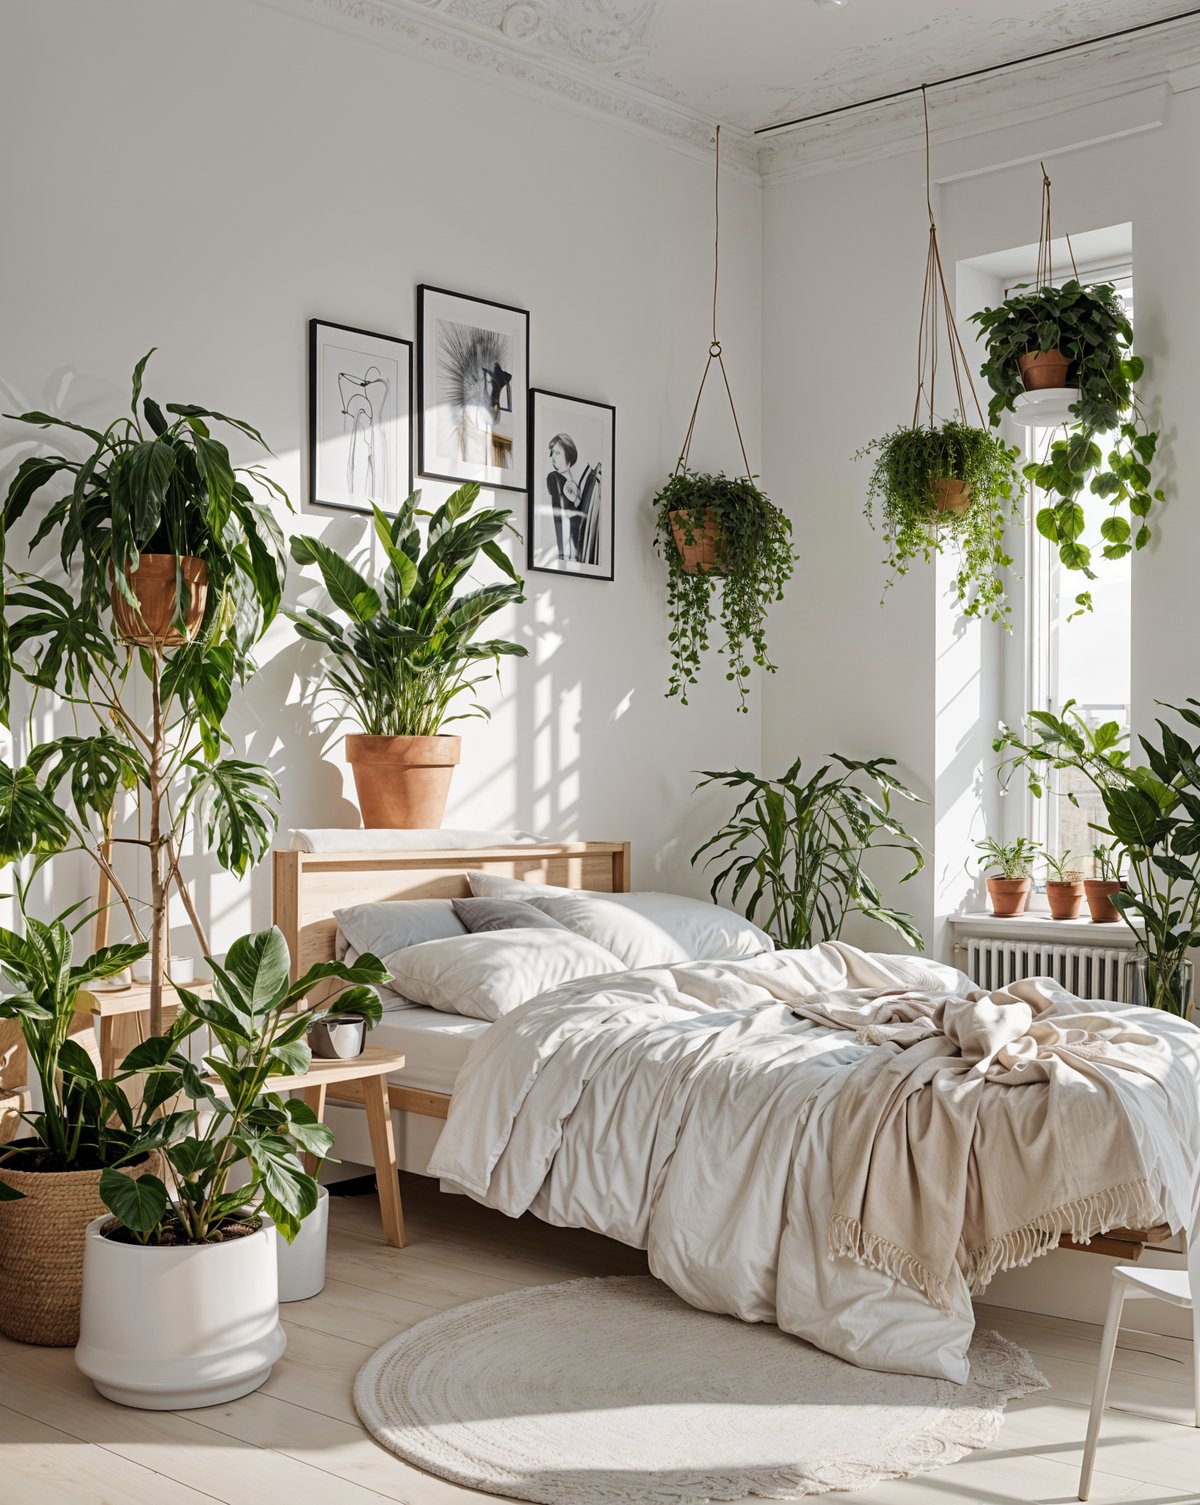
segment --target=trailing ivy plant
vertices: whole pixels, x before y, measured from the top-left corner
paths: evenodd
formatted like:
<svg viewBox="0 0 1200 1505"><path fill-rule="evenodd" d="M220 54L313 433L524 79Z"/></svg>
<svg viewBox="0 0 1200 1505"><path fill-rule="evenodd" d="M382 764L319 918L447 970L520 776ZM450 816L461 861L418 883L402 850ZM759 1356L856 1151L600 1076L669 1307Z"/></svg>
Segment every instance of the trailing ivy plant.
<svg viewBox="0 0 1200 1505"><path fill-rule="evenodd" d="M1114 560L1146 546L1152 536L1147 517L1165 493L1154 485L1151 469L1160 436L1145 421L1134 389L1144 370L1144 362L1132 352L1132 328L1116 289L1110 283L1084 286L1074 278L1060 286L1022 287L1000 305L970 315L986 337L987 357L982 370L993 391L988 414L994 425L1026 389L1018 366L1022 354L1058 349L1071 360L1067 382L1080 392L1070 410L1073 420L1051 443L1045 457L1024 467L1024 473L1049 499L1035 519L1039 532L1057 546L1062 565L1091 577L1092 546L1082 540L1088 523L1081 500L1085 492L1107 502L1111 510L1100 524L1103 557ZM1091 606L1086 591L1077 599L1084 610Z"/></svg>
<svg viewBox="0 0 1200 1505"><path fill-rule="evenodd" d="M955 418L937 427L902 426L860 449L854 458L875 457L868 485L865 513L874 526L877 508L890 574L884 593L918 558L930 563L938 553L957 554L958 567L953 586L963 613L1008 626L1009 608L1002 574L1013 562L1003 546L1006 523L1019 518L1020 479L1014 464L1019 452L988 431L962 423ZM961 513L937 512L931 483L941 479L963 481L972 487L971 505Z"/></svg>
<svg viewBox="0 0 1200 1505"><path fill-rule="evenodd" d="M779 601L795 566L791 522L748 477L735 478L681 469L675 472L655 497L655 547L667 562L671 665L667 695L688 704L687 689L697 683L703 654L709 649L717 584L721 585L720 617L727 679L736 685L741 713L746 711L752 665L776 672L768 654L765 629L766 614L772 602ZM686 541L693 544L708 514L720 535L720 556L715 570L687 572L672 530L671 516L681 511L689 514L683 525Z"/></svg>

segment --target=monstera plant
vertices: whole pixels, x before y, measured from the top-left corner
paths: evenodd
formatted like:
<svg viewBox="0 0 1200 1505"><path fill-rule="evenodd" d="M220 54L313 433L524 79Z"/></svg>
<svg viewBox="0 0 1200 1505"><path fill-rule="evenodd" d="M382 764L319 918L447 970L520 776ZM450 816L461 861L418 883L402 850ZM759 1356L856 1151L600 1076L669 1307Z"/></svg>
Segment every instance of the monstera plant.
<svg viewBox="0 0 1200 1505"><path fill-rule="evenodd" d="M265 449L259 432L243 421L194 404L160 404L141 393L147 354L133 371L131 409L101 430L38 411L18 415L26 423L80 437L82 452L34 456L21 463L3 504L3 637L0 641L0 721L7 725L12 674L26 681L33 707L66 706L75 725L71 733L37 746L4 794L11 819L0 828L0 857L16 855L22 825L36 827L47 802L59 807L57 824L37 837L42 850L69 847L85 852L99 868L102 910L115 892L135 940L150 944L150 1031L161 1030L169 894L179 891L203 953L211 949L181 872L185 836L197 821L223 868L240 877L268 848L275 828L277 787L265 769L232 754L224 725L236 690L254 669L251 652L278 611L287 564L283 535L269 504L254 489L286 502L286 495L259 465L237 468L210 425L229 427ZM143 854L146 868L143 899L122 878L113 854L117 839ZM18 558L12 536L45 486L69 483L41 514ZM58 550L56 578L27 567L40 545L52 539ZM137 806L136 830L118 830L125 797Z"/></svg>

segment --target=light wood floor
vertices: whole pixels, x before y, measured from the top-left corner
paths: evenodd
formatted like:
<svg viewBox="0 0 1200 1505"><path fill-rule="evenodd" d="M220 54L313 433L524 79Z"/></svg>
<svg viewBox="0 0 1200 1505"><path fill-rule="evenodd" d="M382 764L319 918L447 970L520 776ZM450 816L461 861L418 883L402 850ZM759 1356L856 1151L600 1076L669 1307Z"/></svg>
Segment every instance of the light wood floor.
<svg viewBox="0 0 1200 1505"><path fill-rule="evenodd" d="M397 1252L381 1243L375 1197L333 1198L327 1287L319 1298L286 1307L287 1352L262 1390L234 1404L185 1413L136 1412L102 1401L74 1368L70 1351L30 1348L0 1340L0 1505L364 1505L381 1500L413 1505L482 1505L491 1499L423 1475L374 1445L358 1425L351 1402L352 1378L371 1350L405 1327L432 1313L488 1294L588 1274L637 1272L645 1268L642 1256L590 1235L548 1228L530 1217L515 1223L459 1198L441 1197L431 1184L405 1178L410 1246ZM1032 1351L1053 1389L1012 1403L996 1445L936 1474L830 1499L874 1505L1008 1505L1015 1501L1061 1505L1074 1499L1099 1331L1084 1324L981 1308L981 1318ZM1141 1505L1196 1505L1200 1500L1200 1431L1191 1426L1189 1351L1183 1340L1125 1333L1118 1355L1092 1495L1096 1502L1137 1502Z"/></svg>

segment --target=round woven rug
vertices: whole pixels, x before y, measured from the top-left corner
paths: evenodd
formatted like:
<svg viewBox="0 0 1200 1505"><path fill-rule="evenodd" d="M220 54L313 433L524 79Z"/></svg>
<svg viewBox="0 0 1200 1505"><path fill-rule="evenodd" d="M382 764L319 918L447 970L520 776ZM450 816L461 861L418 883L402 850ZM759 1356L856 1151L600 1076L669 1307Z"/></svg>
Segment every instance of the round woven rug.
<svg viewBox="0 0 1200 1505"><path fill-rule="evenodd" d="M419 1323L378 1350L357 1375L355 1402L361 1421L382 1445L424 1470L461 1485L544 1505L659 1505L760 1496L793 1499L837 1489L848 1490L941 1468L995 1438L1007 1399L1046 1387L1029 1354L993 1333L977 1334L970 1349L971 1377L967 1385L861 1370L771 1327L697 1311L649 1277L615 1277L528 1288L459 1307Z"/></svg>

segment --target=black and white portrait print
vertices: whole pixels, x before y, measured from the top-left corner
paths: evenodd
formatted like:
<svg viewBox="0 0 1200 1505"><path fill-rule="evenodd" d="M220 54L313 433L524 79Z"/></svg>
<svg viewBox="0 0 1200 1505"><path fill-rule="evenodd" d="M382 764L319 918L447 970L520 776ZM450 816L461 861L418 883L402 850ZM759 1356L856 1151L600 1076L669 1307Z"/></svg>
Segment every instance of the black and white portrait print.
<svg viewBox="0 0 1200 1505"><path fill-rule="evenodd" d="M493 488L523 490L525 485L528 367L528 314L524 311L422 285L418 290L420 445L419 467L423 475L457 482L475 481Z"/></svg>
<svg viewBox="0 0 1200 1505"><path fill-rule="evenodd" d="M607 580L613 579L613 471L615 459L615 409L609 405L536 389L530 392L531 409L530 438L531 469L529 493L528 543L530 568Z"/></svg>
<svg viewBox="0 0 1200 1505"><path fill-rule="evenodd" d="M412 344L408 341L313 319L310 323L309 497L311 505L369 512L372 504L393 515L412 490Z"/></svg>

